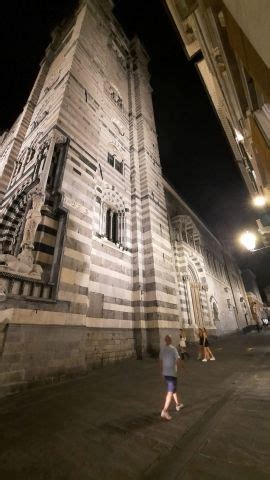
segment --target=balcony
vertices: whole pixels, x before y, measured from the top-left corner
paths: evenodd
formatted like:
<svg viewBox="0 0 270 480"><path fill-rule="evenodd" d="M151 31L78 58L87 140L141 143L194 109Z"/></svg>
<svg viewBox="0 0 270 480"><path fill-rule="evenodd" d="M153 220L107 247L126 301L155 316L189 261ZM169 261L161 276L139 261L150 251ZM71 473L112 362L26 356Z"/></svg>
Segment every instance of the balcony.
<svg viewBox="0 0 270 480"><path fill-rule="evenodd" d="M16 300L16 302L24 300L34 301L36 300L48 302L54 302L54 283L45 283L41 280L32 278L22 275L16 273L6 272L1 271L0 274L0 300L2 302L11 300Z"/></svg>

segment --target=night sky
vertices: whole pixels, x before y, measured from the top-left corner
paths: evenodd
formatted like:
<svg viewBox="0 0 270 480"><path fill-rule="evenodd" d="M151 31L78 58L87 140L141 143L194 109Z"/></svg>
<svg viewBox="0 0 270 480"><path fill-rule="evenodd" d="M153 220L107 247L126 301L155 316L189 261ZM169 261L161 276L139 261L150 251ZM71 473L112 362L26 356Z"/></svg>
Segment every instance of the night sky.
<svg viewBox="0 0 270 480"><path fill-rule="evenodd" d="M237 243L237 235L245 228L256 230L256 213L250 205L248 193L220 124L197 72L194 61L188 61L177 33L161 0L115 0L115 14L128 36L138 35L151 57L150 67L154 106L161 161L164 175L194 210L218 237L235 255L241 268L252 268L261 286L270 283L270 274L265 266L269 265L270 255L267 250L253 254L243 252ZM69 15L76 4L76 0L13 0L1 10L0 27L1 55L2 59L0 101L0 130L8 129L22 110L39 69L39 63L50 40L50 32L65 17Z"/></svg>

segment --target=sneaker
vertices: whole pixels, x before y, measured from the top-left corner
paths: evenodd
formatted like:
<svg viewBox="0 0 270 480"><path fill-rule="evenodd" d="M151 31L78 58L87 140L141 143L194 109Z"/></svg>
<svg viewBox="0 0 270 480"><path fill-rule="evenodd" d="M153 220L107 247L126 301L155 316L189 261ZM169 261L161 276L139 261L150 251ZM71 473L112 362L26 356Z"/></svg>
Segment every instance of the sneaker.
<svg viewBox="0 0 270 480"><path fill-rule="evenodd" d="M184 404L182 403L177 405L176 406L176 411L180 411L183 407L184 409Z"/></svg>
<svg viewBox="0 0 270 480"><path fill-rule="evenodd" d="M214 361L215 359L215 357L211 357L210 360L210 361Z"/></svg>
<svg viewBox="0 0 270 480"><path fill-rule="evenodd" d="M161 415L161 417L167 420L171 420L172 418L167 411L162 410Z"/></svg>
<svg viewBox="0 0 270 480"><path fill-rule="evenodd" d="M205 358L201 361L203 362L207 362L207 359Z"/></svg>

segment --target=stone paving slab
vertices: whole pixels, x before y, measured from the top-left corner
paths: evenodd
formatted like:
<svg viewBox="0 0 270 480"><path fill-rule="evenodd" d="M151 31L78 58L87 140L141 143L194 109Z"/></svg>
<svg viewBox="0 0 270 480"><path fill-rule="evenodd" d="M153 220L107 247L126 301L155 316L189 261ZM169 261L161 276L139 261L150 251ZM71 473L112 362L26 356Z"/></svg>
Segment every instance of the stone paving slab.
<svg viewBox="0 0 270 480"><path fill-rule="evenodd" d="M134 480L138 479L229 480L262 480L270 478L270 410L269 406L270 380L269 362L270 335L265 331L262 335L234 335L215 342L216 362L201 363L196 360L196 350L192 351L192 358L185 362L180 378L185 408L179 413L172 411L173 419L170 423L159 418L164 395L164 386L156 359L148 359L141 361L131 360L90 372L87 376L61 384L29 391L0 401L0 480Z"/></svg>

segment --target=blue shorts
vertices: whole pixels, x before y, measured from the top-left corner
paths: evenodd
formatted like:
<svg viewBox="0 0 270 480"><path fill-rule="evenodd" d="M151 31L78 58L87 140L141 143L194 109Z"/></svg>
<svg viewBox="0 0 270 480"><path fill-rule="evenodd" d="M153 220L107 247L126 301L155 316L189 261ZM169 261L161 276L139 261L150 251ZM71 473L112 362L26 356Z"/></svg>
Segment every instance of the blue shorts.
<svg viewBox="0 0 270 480"><path fill-rule="evenodd" d="M176 393L177 387L177 377L171 376L166 376L164 377L167 385L167 392Z"/></svg>

